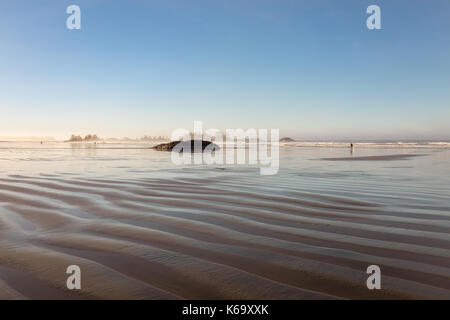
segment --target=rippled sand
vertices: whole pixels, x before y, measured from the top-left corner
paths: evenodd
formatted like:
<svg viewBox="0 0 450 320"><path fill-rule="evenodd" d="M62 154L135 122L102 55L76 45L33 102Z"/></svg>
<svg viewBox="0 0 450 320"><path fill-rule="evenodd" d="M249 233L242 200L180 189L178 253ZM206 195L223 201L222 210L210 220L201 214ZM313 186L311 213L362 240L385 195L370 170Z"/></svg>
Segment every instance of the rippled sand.
<svg viewBox="0 0 450 320"><path fill-rule="evenodd" d="M144 167L170 160L170 155L161 155L149 150L121 151L97 151L93 154L53 151L48 158L39 153L40 160L31 167L19 166L18 158L2 159L11 166L0 175L0 298L11 299L342 299L450 298L450 187L440 172L448 172L449 152L445 150L422 157L400 158L395 161L379 161L375 164L319 160L330 156L343 157L343 152L309 151L286 148L283 152L280 174L272 177L261 177L257 168L226 167L166 168L146 172ZM82 291L69 291L66 287L66 267L77 264L82 269ZM382 273L382 290L368 290L366 268L372 264L380 265ZM116 160L111 167L105 166L109 158ZM55 160L61 155L63 165ZM22 169L14 171L14 163Z"/></svg>

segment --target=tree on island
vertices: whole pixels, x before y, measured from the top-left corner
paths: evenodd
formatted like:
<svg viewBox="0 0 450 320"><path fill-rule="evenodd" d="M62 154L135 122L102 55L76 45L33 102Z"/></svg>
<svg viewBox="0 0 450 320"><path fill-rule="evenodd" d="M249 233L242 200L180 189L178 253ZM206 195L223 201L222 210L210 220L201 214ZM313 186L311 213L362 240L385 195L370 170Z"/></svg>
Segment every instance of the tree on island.
<svg viewBox="0 0 450 320"><path fill-rule="evenodd" d="M142 141L154 141L167 140L169 139L162 136L151 136L145 135L139 139Z"/></svg>
<svg viewBox="0 0 450 320"><path fill-rule="evenodd" d="M79 135L76 135L72 134L69 140L66 141L69 142L80 142L87 141L85 142L92 141L97 141L101 139L95 134L90 134L86 135L84 139Z"/></svg>
<svg viewBox="0 0 450 320"><path fill-rule="evenodd" d="M96 134L90 135L92 134L89 134L85 136L84 141L96 141L100 140Z"/></svg>
<svg viewBox="0 0 450 320"><path fill-rule="evenodd" d="M74 142L79 142L83 141L82 137L80 135L76 135L72 134L70 139L67 141Z"/></svg>

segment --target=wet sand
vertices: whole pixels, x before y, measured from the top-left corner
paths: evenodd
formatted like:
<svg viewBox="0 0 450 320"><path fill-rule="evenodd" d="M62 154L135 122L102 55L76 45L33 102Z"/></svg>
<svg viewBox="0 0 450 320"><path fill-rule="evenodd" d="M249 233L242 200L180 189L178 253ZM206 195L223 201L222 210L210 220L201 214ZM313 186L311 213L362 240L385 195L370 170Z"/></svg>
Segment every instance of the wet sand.
<svg viewBox="0 0 450 320"><path fill-rule="evenodd" d="M422 155L414 154L393 154L389 155L367 156L359 157L361 156L350 157L328 158L322 158L322 160L333 161L380 161L399 160L403 160L414 157L420 156Z"/></svg>
<svg viewBox="0 0 450 320"><path fill-rule="evenodd" d="M300 170L288 164L289 168L278 176L262 178L255 174L258 169L227 168L223 171L212 168L183 169L170 176L160 174L116 177L112 175L94 176L78 173L9 174L0 176L0 299L418 299L450 299L450 214L447 189L413 189L392 181L388 192L382 185L387 181L379 177L362 188L358 184L366 181L368 173L359 176L354 167L349 179L341 167L341 176L330 174L326 179L327 169L322 167L320 175L299 177ZM66 287L66 267L77 264L82 269L82 291L69 291ZM366 268L372 264L380 265L382 272L382 290L368 290L366 286Z"/></svg>

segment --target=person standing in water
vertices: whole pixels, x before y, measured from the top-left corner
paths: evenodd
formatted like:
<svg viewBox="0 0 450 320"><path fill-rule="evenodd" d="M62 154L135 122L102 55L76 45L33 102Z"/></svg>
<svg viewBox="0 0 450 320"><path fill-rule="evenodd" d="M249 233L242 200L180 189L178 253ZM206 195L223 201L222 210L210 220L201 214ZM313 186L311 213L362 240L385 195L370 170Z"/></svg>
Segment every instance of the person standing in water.
<svg viewBox="0 0 450 320"><path fill-rule="evenodd" d="M354 148L354 144L352 143L350 143L350 150L351 154L353 154Z"/></svg>

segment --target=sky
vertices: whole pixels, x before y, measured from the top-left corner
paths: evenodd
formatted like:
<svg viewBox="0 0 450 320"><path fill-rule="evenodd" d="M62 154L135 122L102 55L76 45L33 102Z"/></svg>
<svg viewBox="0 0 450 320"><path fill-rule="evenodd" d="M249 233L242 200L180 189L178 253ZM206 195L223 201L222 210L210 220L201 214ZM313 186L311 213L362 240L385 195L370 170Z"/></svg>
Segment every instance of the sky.
<svg viewBox="0 0 450 320"><path fill-rule="evenodd" d="M95 133L102 137L139 137L143 135L170 135L177 127L192 130L194 121L202 121L204 128L232 129L237 128L279 128L282 136L289 136L299 139L421 139L450 140L450 0L400 0L396 1L324 0L71 0L0 0L0 136L51 136L61 140L73 134ZM66 7L74 4L81 8L81 30L69 30L66 26ZM366 27L367 7L374 4L381 8L381 30L370 30Z"/></svg>

